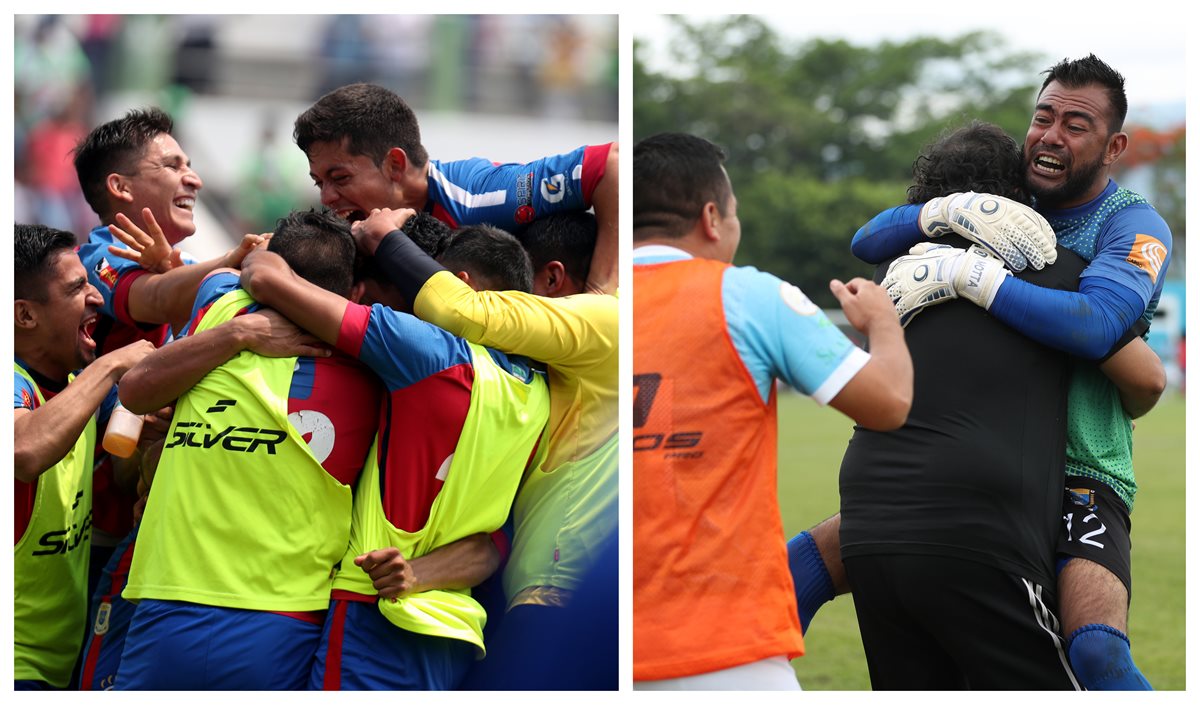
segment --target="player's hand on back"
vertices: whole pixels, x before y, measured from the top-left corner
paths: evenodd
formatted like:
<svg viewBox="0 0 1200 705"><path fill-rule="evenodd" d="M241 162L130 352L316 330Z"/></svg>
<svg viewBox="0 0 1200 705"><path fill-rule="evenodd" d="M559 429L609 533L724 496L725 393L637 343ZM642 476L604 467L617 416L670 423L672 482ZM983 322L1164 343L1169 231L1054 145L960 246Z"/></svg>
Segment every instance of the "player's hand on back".
<svg viewBox="0 0 1200 705"><path fill-rule="evenodd" d="M416 214L415 210L407 208L394 210L386 208L380 209L376 208L372 210L366 220L356 221L351 225L351 232L360 250L369 255L373 255L379 244L384 237L393 231L401 228L407 220Z"/></svg>
<svg viewBox="0 0 1200 705"><path fill-rule="evenodd" d="M239 325L246 336L246 349L267 357L289 357L296 356L319 357L328 357L331 353L322 341L315 336L300 328L275 310L264 308L238 316L225 325Z"/></svg>
<svg viewBox="0 0 1200 705"><path fill-rule="evenodd" d="M1056 235L1044 218L1030 207L1004 197L965 191L933 199L923 206L919 219L920 226L927 236L933 238L955 233L979 245L1004 262L1013 271L1021 271L1029 266L1039 270L1056 261Z"/></svg>
<svg viewBox="0 0 1200 705"><path fill-rule="evenodd" d="M915 316L926 308L961 296L985 309L989 308L1006 276L1012 276L1002 262L977 245L966 250L932 243L921 243L910 249L910 254L896 259L890 265L882 284L894 304L902 326L907 326Z"/></svg>

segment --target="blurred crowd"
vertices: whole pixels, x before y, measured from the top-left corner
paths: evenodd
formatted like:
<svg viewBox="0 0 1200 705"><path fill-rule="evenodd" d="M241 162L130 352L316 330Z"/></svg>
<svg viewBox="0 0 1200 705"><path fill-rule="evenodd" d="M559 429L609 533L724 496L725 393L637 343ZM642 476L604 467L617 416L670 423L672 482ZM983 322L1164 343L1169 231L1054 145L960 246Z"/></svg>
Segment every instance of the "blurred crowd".
<svg viewBox="0 0 1200 705"><path fill-rule="evenodd" d="M617 109L617 26L613 16L330 15L326 16L118 15L15 15L15 221L41 223L82 236L95 225L94 216L83 200L73 169L71 150L93 125L111 116L98 114L104 100L120 94L147 96L180 119L186 115L186 103L200 96L311 101L338 86L355 81L375 82L400 94L416 109L616 121ZM298 156L287 135L276 135L269 116L265 114L260 137L248 153L225 155L239 164L239 188L233 193L208 192L229 211L222 214L232 231L262 230L272 226L269 216L303 204L308 196L279 174L294 166L283 162ZM278 81L280 65L289 80Z"/></svg>

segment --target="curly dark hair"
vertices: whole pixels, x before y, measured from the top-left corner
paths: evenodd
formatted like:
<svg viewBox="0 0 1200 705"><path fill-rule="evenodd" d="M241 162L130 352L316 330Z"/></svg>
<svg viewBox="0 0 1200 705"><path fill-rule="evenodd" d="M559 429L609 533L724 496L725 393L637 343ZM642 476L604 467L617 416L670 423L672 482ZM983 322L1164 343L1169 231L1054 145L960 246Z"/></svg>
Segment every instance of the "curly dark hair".
<svg viewBox="0 0 1200 705"><path fill-rule="evenodd" d="M913 163L913 180L907 192L909 204L917 204L952 193L972 191L1003 196L1027 205L1031 204L1031 199L1024 186L1021 149L1013 138L995 124L972 120L968 125L943 134L923 150Z"/></svg>

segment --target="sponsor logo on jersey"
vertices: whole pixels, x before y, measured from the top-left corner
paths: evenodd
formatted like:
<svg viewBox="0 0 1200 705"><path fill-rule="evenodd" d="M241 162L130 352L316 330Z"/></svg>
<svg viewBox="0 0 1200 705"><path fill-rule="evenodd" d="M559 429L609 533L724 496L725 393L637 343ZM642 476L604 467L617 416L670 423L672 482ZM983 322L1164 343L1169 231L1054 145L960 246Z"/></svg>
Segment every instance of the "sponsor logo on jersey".
<svg viewBox="0 0 1200 705"><path fill-rule="evenodd" d="M520 224L527 224L533 222L536 214L535 209L531 206L526 204L518 207L514 214L514 221Z"/></svg>
<svg viewBox="0 0 1200 705"><path fill-rule="evenodd" d="M1150 275L1152 283L1156 283L1158 276L1167 257L1167 248L1157 239L1151 236L1143 234L1136 234L1134 242L1126 261L1138 268L1145 271Z"/></svg>
<svg viewBox="0 0 1200 705"><path fill-rule="evenodd" d="M34 404L34 400L30 392L26 389L22 389L21 392L22 406L26 408L31 410L35 408Z"/></svg>
<svg viewBox="0 0 1200 705"><path fill-rule="evenodd" d="M287 438L287 433L279 430L250 427L229 426L215 433L209 424L196 422L181 422L175 426L171 440L164 448L186 447L210 449L218 446L223 449L231 452L254 453L264 449L268 455L274 455L276 446Z"/></svg>
<svg viewBox="0 0 1200 705"><path fill-rule="evenodd" d="M799 288L794 285L784 282L780 288L780 295L785 304L799 315L806 316L815 314L819 309Z"/></svg>
<svg viewBox="0 0 1200 705"><path fill-rule="evenodd" d="M526 205L532 203L534 172L528 172L517 177L515 192L516 202L521 205Z"/></svg>
<svg viewBox="0 0 1200 705"><path fill-rule="evenodd" d="M33 551L32 556L50 556L70 553L90 540L92 525L92 513L90 509L81 525L73 525L68 529L47 532L39 538L38 545L43 549ZM76 496L76 506L80 496Z"/></svg>
<svg viewBox="0 0 1200 705"><path fill-rule="evenodd" d="M540 192L542 199L549 203L557 203L562 201L566 194L566 178L564 174L556 174L548 178L544 178L541 183Z"/></svg>

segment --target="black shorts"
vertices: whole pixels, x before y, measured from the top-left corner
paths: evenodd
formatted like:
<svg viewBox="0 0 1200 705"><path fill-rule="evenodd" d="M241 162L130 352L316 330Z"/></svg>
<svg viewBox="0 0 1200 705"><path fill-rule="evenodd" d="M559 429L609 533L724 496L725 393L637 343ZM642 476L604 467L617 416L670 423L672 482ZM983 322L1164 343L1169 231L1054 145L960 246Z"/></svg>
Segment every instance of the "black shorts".
<svg viewBox="0 0 1200 705"><path fill-rule="evenodd" d="M1103 566L1122 581L1131 599L1131 524L1129 512L1124 502L1106 483L1089 478L1072 476L1067 478L1062 510L1063 522L1056 548L1060 560L1076 557L1087 559Z"/></svg>
<svg viewBox="0 0 1200 705"><path fill-rule="evenodd" d="M1065 654L1052 590L984 563L942 556L881 554L845 557L843 561L849 578L872 685L877 690L1079 690Z"/></svg>

